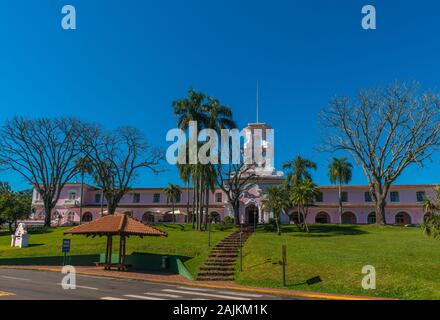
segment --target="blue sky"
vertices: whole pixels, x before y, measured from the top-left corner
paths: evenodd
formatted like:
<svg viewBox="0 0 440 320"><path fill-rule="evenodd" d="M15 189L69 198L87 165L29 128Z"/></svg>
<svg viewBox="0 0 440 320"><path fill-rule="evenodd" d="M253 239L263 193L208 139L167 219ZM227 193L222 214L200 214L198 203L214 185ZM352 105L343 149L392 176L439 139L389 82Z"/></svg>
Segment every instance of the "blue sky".
<svg viewBox="0 0 440 320"><path fill-rule="evenodd" d="M271 124L275 129L277 167L297 154L314 159L320 167L314 176L319 184L328 184L327 168L330 155L318 153L315 149L321 140L316 115L334 95L353 95L358 89L386 84L398 80L418 80L427 88L440 90L438 83L440 73L439 52L440 48L438 14L440 3L426 1L288 0L221 0L162 0L158 1L140 0L71 0L67 1L41 0L4 1L0 5L0 35L2 42L0 53L0 122L19 114L33 117L72 115L88 121L100 122L109 128L127 125L140 127L153 145L166 147L165 133L176 125L171 108L171 102L186 95L188 89L193 87L219 99L233 108L235 118L241 127L255 120L255 88L257 79L260 84L260 120ZM440 178L440 164L437 157L423 169L410 168L400 179L398 183L438 183ZM168 166L168 171L156 177L146 172L136 185L159 186L178 181L175 168ZM65 4L75 5L77 12L77 31L65 31L60 27L61 7ZM377 30L367 32L361 28L361 7L366 4L374 4L377 10ZM2 173L1 180L9 180L15 189L28 187L18 175ZM352 184L366 183L362 172L356 167Z"/></svg>

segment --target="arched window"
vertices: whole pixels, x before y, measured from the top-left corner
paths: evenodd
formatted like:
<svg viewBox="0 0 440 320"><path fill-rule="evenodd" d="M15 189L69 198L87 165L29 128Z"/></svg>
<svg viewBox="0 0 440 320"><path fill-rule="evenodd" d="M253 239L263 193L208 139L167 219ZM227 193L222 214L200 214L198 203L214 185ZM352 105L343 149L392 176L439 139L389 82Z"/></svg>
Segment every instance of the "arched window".
<svg viewBox="0 0 440 320"><path fill-rule="evenodd" d="M367 220L367 224L375 224L376 222L376 213L374 212L372 212L368 215Z"/></svg>
<svg viewBox="0 0 440 320"><path fill-rule="evenodd" d="M352 212L344 212L342 215L341 220L342 224L355 224L357 223L357 219L356 215Z"/></svg>
<svg viewBox="0 0 440 320"><path fill-rule="evenodd" d="M153 214L150 212L145 212L142 217L142 223L147 224L153 223L155 222L154 219L154 214Z"/></svg>
<svg viewBox="0 0 440 320"><path fill-rule="evenodd" d="M404 212L399 212L395 217L395 224L398 225L408 225L412 223L412 221L411 217L408 213Z"/></svg>
<svg viewBox="0 0 440 320"><path fill-rule="evenodd" d="M330 222L330 216L325 212L321 212L316 215L315 222L319 224L329 224Z"/></svg>
<svg viewBox="0 0 440 320"><path fill-rule="evenodd" d="M83 218L82 221L85 222L89 222L93 221L93 217L92 213L88 212L87 212L83 214Z"/></svg>
<svg viewBox="0 0 440 320"><path fill-rule="evenodd" d="M220 214L217 212L212 212L210 213L211 221L211 222L215 223L219 223L221 219Z"/></svg>

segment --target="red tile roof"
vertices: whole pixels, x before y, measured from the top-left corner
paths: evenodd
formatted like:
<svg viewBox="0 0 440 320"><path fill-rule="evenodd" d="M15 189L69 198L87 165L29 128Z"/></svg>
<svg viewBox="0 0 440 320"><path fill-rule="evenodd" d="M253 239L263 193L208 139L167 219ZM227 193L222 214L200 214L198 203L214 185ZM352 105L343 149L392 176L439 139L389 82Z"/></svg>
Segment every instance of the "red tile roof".
<svg viewBox="0 0 440 320"><path fill-rule="evenodd" d="M149 236L168 236L165 232L151 226L142 223L132 218L125 214L120 213L116 213L113 215L108 215L88 223L83 224L65 231L64 234L89 235L126 235Z"/></svg>

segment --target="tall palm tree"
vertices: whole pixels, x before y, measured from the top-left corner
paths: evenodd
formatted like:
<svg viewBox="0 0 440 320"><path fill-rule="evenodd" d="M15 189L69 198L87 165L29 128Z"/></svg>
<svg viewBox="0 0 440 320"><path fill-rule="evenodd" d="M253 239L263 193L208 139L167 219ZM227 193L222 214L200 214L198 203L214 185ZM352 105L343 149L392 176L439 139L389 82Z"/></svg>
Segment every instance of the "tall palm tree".
<svg viewBox="0 0 440 320"><path fill-rule="evenodd" d="M88 174L92 174L93 170L93 168L92 163L88 157L84 156L80 157L76 160L76 166L78 171L81 176L81 185L80 206L80 213L79 211L80 219L80 225L82 222L83 200L84 188L84 183L85 175Z"/></svg>
<svg viewBox="0 0 440 320"><path fill-rule="evenodd" d="M174 185L176 184L169 183L169 185L165 188L163 190L167 198L167 206L170 202L172 203L173 223L177 222L176 221L175 216L175 205L181 195L181 191L179 187L180 186Z"/></svg>
<svg viewBox="0 0 440 320"><path fill-rule="evenodd" d="M298 154L293 160L285 162L282 166L282 170L289 170L287 178L287 182L289 186L295 185L295 184L308 179L312 179L311 175L310 170L316 170L317 168L316 163L310 160L303 158Z"/></svg>
<svg viewBox="0 0 440 320"><path fill-rule="evenodd" d="M346 156L341 158L333 158L333 160L330 164L328 174L330 180L332 184L338 184L339 207L339 211L341 218L343 213L342 196L342 184L348 184L352 177L352 171L353 165L349 162L348 162Z"/></svg>
<svg viewBox="0 0 440 320"><path fill-rule="evenodd" d="M197 93L194 89L190 89L186 98L174 101L172 105L173 107L174 115L177 116L177 126L183 130L188 130L190 121L197 121L199 125L199 128L204 126L208 121L206 116L204 112L205 107L204 103L206 98L205 94L201 93Z"/></svg>
<svg viewBox="0 0 440 320"><path fill-rule="evenodd" d="M212 129L219 133L223 129L229 129L237 127L232 119L232 112L229 107L221 105L218 99L210 97L207 98L205 94L196 92L194 89L190 89L186 98L174 101L173 106L174 115L177 116L177 125L181 130L188 130L190 121L197 121L199 130L204 129ZM209 191L214 191L215 183L215 171L212 164L201 165L200 163L195 165L189 165L187 169L178 169L183 179L189 186L189 180L192 179L193 189L193 214L195 214L197 224L196 229L201 230L203 216L206 229L207 225L209 204ZM190 172L183 172L183 170L190 170Z"/></svg>
<svg viewBox="0 0 440 320"><path fill-rule="evenodd" d="M212 97L208 97L208 103L204 105L203 109L206 115L206 127L214 130L220 134L221 129L233 129L237 127L235 123L232 118L232 111L230 107L222 105L219 100Z"/></svg>
<svg viewBox="0 0 440 320"><path fill-rule="evenodd" d="M317 187L310 178L305 180L297 183L289 190L290 194L290 200L292 204L298 206L298 215L301 216L302 214L302 222L299 223L300 228L309 233L307 222L308 209L313 203L315 199L318 192Z"/></svg>
<svg viewBox="0 0 440 320"><path fill-rule="evenodd" d="M263 203L263 206L266 211L273 212L276 221L277 231L278 235L281 235L280 222L281 213L289 208L290 204L288 192L285 186L270 186L266 191L265 195L265 199Z"/></svg>
<svg viewBox="0 0 440 320"><path fill-rule="evenodd" d="M189 217L190 207L190 191L191 171L191 166L188 164L178 164L178 169L179 175L182 181L186 184L186 188L187 204L186 206L187 210L187 217Z"/></svg>

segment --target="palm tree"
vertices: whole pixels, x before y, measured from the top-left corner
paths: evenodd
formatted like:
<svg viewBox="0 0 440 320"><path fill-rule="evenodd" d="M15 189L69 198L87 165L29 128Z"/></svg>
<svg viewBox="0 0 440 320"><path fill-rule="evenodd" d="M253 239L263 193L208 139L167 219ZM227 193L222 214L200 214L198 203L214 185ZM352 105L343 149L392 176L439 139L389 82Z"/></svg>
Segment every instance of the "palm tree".
<svg viewBox="0 0 440 320"><path fill-rule="evenodd" d="M330 164L328 174L330 180L332 184L338 184L339 207L339 211L341 218L343 213L342 200L342 184L348 184L352 177L352 171L353 165L349 162L348 162L346 156L341 158L333 158L333 160Z"/></svg>
<svg viewBox="0 0 440 320"><path fill-rule="evenodd" d="M204 112L205 107L204 103L206 98L205 94L201 93L197 93L194 89L190 89L187 98L174 101L172 105L173 106L174 114L177 118L177 126L183 130L188 130L190 121L197 121L200 127L204 126L208 121L206 116Z"/></svg>
<svg viewBox="0 0 440 320"><path fill-rule="evenodd" d="M435 199L430 199L432 198L425 197L424 202L424 207L426 211L431 213L431 215L425 218L422 224L422 229L426 235L431 236L434 238L440 238L440 186L435 187Z"/></svg>
<svg viewBox="0 0 440 320"><path fill-rule="evenodd" d="M84 156L80 157L76 160L76 166L81 176L81 185L80 206L80 213L79 211L80 219L80 225L82 222L83 200L83 196L84 192L83 193L85 175L88 174L92 174L93 170L93 168L92 163L88 157Z"/></svg>
<svg viewBox="0 0 440 320"><path fill-rule="evenodd" d="M204 105L203 109L206 115L206 121L207 119L206 127L214 130L220 134L221 129L233 129L237 127L235 123L232 118L232 111L229 107L222 105L219 100L212 97L208 97L208 103Z"/></svg>
<svg viewBox="0 0 440 320"><path fill-rule="evenodd" d="M289 208L290 204L289 198L288 191L284 186L270 186L266 191L263 206L265 211L273 212L275 219L277 230L278 235L281 235L280 222L280 217L282 212Z"/></svg>
<svg viewBox="0 0 440 320"><path fill-rule="evenodd" d="M285 162L282 166L282 170L289 170L287 177L286 182L287 189L291 190L292 187L308 179L312 179L311 175L310 170L316 170L317 166L315 162L304 158L299 155L297 155L293 160ZM297 207L299 224L302 224L299 205Z"/></svg>
<svg viewBox="0 0 440 320"><path fill-rule="evenodd" d="M178 164L178 169L179 175L182 181L186 184L187 200L187 207L186 205L187 211L187 215L189 218L190 206L190 191L189 187L191 178L191 166L188 164Z"/></svg>
<svg viewBox="0 0 440 320"><path fill-rule="evenodd" d="M175 216L175 203L177 202L181 195L181 191L179 187L180 186L174 185L176 184L169 183L168 187L164 188L163 190L167 198L167 206L170 202L172 203L173 223L177 222L176 221Z"/></svg>
<svg viewBox="0 0 440 320"><path fill-rule="evenodd" d="M318 166L313 161L303 158L298 154L293 160L285 162L282 166L282 170L289 170L290 172L288 173L287 180L288 185L291 186L296 184L307 179L312 179L310 171L311 169L316 170Z"/></svg>
<svg viewBox="0 0 440 320"><path fill-rule="evenodd" d="M307 221L308 209L313 203L315 199L318 192L317 186L313 182L311 179L306 179L306 180L299 182L293 186L290 190L290 200L292 204L298 206L298 216L302 215L302 220L303 222L299 224L300 228L301 229L309 232Z"/></svg>
<svg viewBox="0 0 440 320"><path fill-rule="evenodd" d="M188 130L190 121L197 121L199 129L212 129L218 132L226 128L235 128L236 126L232 119L232 112L230 108L220 104L219 100L211 97L207 98L205 94L196 92L194 89L190 89L186 98L174 101L173 106L174 115L177 116L177 126L183 130ZM214 191L215 183L215 170L213 170L212 164L201 165L200 163L193 165L189 165L184 169L182 165L179 169L182 178L189 186L189 181L192 180L193 188L193 215L195 214L197 226L196 229L201 231L203 212L205 212L205 228L207 225L207 220L209 205L209 191ZM186 207L189 208L189 202Z"/></svg>

